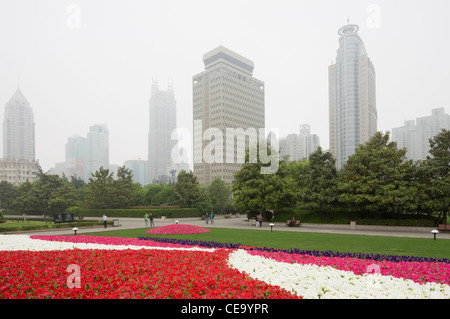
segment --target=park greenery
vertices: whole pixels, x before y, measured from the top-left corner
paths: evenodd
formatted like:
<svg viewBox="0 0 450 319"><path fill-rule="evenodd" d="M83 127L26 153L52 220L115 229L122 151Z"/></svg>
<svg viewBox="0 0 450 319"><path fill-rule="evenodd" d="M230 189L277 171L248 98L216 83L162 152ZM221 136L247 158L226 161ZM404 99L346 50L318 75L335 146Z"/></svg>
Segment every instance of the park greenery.
<svg viewBox="0 0 450 319"><path fill-rule="evenodd" d="M123 166L118 169L117 176L103 167L91 175L87 183L77 176L68 178L44 173L41 169L37 181L16 186L4 181L0 183L0 207L9 211L44 214L67 211L78 213L80 209L101 210L115 210L147 207L172 207L180 209L195 209L198 214L213 211L217 214L230 214L238 212L250 217L262 212L266 220L272 219L274 212L283 218L302 212L319 216L363 216L374 219L386 218L399 219L415 216L430 217L446 221L450 207L450 131L442 130L439 134L430 139L430 154L425 160L413 161L406 158L406 149L399 149L396 143L391 141L389 132L378 132L367 142L359 146L341 170L337 169L333 155L320 147L304 161L290 161L288 156L279 158L279 152L269 147L272 156L278 156L279 160L278 170L272 174L262 174L261 169L266 165L258 160L250 162L247 150L246 161L236 173L233 183L229 185L217 177L209 186L202 186L193 172L179 171L176 182L142 185L133 182L133 172Z"/></svg>

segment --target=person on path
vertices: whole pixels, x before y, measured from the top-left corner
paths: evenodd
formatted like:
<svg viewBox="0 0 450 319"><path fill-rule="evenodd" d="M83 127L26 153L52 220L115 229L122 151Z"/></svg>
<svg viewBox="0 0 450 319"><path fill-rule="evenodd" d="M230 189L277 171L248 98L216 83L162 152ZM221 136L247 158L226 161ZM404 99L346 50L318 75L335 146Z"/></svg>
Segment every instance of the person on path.
<svg viewBox="0 0 450 319"><path fill-rule="evenodd" d="M145 226L148 227L149 216L148 213L145 213L144 218L145 222Z"/></svg>
<svg viewBox="0 0 450 319"><path fill-rule="evenodd" d="M207 211L205 214L205 221L207 225L209 220L209 215Z"/></svg>
<svg viewBox="0 0 450 319"><path fill-rule="evenodd" d="M150 227L153 227L154 225L154 218L152 213L151 212L149 217L150 221Z"/></svg>
<svg viewBox="0 0 450 319"><path fill-rule="evenodd" d="M262 218L262 213L260 213L258 217L259 217L259 227L262 227L263 217Z"/></svg>
<svg viewBox="0 0 450 319"><path fill-rule="evenodd" d="M210 216L211 224L214 224L214 214L212 211Z"/></svg>
<svg viewBox="0 0 450 319"><path fill-rule="evenodd" d="M104 228L108 227L107 226L107 218L106 214L103 214Z"/></svg>

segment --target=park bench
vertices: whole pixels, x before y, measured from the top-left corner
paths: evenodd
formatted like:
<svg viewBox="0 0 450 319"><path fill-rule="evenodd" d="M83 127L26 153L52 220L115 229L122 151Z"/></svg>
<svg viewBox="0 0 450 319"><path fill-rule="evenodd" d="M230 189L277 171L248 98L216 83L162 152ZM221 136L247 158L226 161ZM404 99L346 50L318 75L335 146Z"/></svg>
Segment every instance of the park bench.
<svg viewBox="0 0 450 319"><path fill-rule="evenodd" d="M295 221L295 223L293 224L291 224L291 220L287 220L286 225L290 227L299 227L300 225L300 220Z"/></svg>
<svg viewBox="0 0 450 319"><path fill-rule="evenodd" d="M440 224L438 226L439 231L440 230L450 230L450 225Z"/></svg>

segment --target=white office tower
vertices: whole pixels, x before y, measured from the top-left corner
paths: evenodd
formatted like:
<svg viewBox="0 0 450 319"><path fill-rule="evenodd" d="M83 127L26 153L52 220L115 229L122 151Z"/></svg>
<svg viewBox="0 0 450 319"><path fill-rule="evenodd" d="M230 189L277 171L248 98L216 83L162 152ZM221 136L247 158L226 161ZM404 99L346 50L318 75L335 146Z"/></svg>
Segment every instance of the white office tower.
<svg viewBox="0 0 450 319"><path fill-rule="evenodd" d="M26 181L33 182L37 177L39 163L35 159L35 126L32 109L29 103L19 87L18 87L15 93L5 105L3 128L3 158L0 164L0 181L6 181L18 185Z"/></svg>
<svg viewBox="0 0 450 319"><path fill-rule="evenodd" d="M396 142L399 149L404 148L407 150L406 157L413 160L425 160L429 153L430 145L429 140L431 139L442 131L442 129L450 130L450 115L445 113L444 108L437 108L432 110L431 116L426 116L417 118L416 121L412 120L405 121L405 125L403 127L393 128L391 139Z"/></svg>
<svg viewBox="0 0 450 319"><path fill-rule="evenodd" d="M176 130L177 126L176 105L173 88L169 85L167 91L160 90L157 83L154 81L152 86L151 97L149 104L149 122L148 145L148 171L149 175L148 179L148 183L165 182L169 181L170 173L176 166L171 156L172 150L178 141L172 139L172 132Z"/></svg>
<svg viewBox="0 0 450 319"><path fill-rule="evenodd" d="M194 133L193 139L194 173L199 180L200 184L207 186L217 177L221 178L226 184L230 184L234 178L234 173L242 166L245 149L238 140L238 132L233 142L227 143L227 130L236 132L240 130L251 135L250 130L258 134L260 128L265 128L265 93L264 82L253 77L254 62L220 45L219 47L203 55L205 71L193 76L193 111Z"/></svg>
<svg viewBox="0 0 450 319"><path fill-rule="evenodd" d="M90 129L87 135L87 156L88 160L87 165L87 179L89 180L92 174L99 170L100 166L105 169L109 169L109 132L106 125L101 124L97 124L90 127Z"/></svg>
<svg viewBox="0 0 450 319"><path fill-rule="evenodd" d="M366 142L377 132L377 121L375 71L374 67L368 56L363 42L358 34L359 27L353 24L349 24L339 29L339 47L337 51L336 63L329 66L329 136L330 150L335 157L337 168L341 169L350 155L354 154L357 147Z"/></svg>

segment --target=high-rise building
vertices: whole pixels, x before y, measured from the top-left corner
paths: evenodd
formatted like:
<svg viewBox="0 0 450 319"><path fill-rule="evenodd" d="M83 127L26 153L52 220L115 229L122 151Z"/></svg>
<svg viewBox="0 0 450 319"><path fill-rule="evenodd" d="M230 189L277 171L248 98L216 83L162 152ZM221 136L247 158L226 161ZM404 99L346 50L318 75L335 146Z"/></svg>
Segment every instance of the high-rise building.
<svg viewBox="0 0 450 319"><path fill-rule="evenodd" d="M403 127L393 128L391 139L396 142L399 149L404 148L407 150L406 157L413 160L425 160L427 156L429 156L430 145L429 140L441 132L442 129L450 130L450 115L445 113L444 108L437 108L432 110L432 115L417 118L416 121L412 120L405 121L405 125Z"/></svg>
<svg viewBox="0 0 450 319"><path fill-rule="evenodd" d="M174 168L175 164L171 157L172 148L176 145L176 140L172 140L172 132L177 129L176 104L173 88L170 84L167 91L160 90L156 81L152 83L151 98L149 104L149 122L148 145L148 171L149 175L148 180L151 183L161 181L168 181L170 175L170 171Z"/></svg>
<svg viewBox="0 0 450 319"><path fill-rule="evenodd" d="M265 87L264 82L253 77L254 63L250 60L220 45L219 47L203 55L205 71L193 76L193 110L194 132L193 137L194 173L202 184L207 186L217 177L221 178L225 183L230 184L234 178L234 173L241 168L244 150L237 139L230 138L236 142L227 143L227 129L234 130L235 134L239 130L250 134L252 129L259 135L259 129L265 129Z"/></svg>
<svg viewBox="0 0 450 319"><path fill-rule="evenodd" d="M320 141L319 137L315 134L310 134L310 126L307 124L302 124L300 127L300 134L290 134L286 137L280 138L279 142L280 152L280 156L289 155L289 161L298 161L306 159L309 159L310 154L317 150L320 145Z"/></svg>
<svg viewBox="0 0 450 319"><path fill-rule="evenodd" d="M87 134L87 179L91 178L91 174L95 173L101 166L105 169L110 169L109 160L109 132L106 125L102 124L98 124L90 127L89 131Z"/></svg>
<svg viewBox="0 0 450 319"><path fill-rule="evenodd" d="M80 136L76 135L72 137L69 137L67 142L65 146L65 175L69 180L73 177L82 178L86 183L89 177L88 174L88 165L87 142L87 138Z"/></svg>
<svg viewBox="0 0 450 319"><path fill-rule="evenodd" d="M18 88L5 107L3 133L3 157L10 160L33 161L35 160L35 126L32 108L26 98L18 86Z"/></svg>
<svg viewBox="0 0 450 319"><path fill-rule="evenodd" d="M376 85L376 78L374 66L368 56L363 42L358 34L359 26L352 24L348 24L339 29L339 47L337 51L336 63L329 66L329 140L331 153L335 156L337 168L342 168L350 155L354 154L357 147L366 142L377 132Z"/></svg>
<svg viewBox="0 0 450 319"><path fill-rule="evenodd" d="M0 164L0 180L9 182L15 185L18 185L26 181L33 182L37 177L39 164L35 158L35 126L32 109L28 101L18 86L15 93L5 105L3 129L3 158Z"/></svg>

